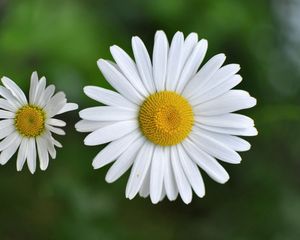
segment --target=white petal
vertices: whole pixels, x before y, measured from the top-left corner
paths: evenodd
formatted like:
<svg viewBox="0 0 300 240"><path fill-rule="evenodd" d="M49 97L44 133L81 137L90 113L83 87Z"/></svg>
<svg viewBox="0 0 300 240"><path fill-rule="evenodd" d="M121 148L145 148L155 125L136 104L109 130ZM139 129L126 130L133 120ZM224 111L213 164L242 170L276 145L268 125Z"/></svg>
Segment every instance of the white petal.
<svg viewBox="0 0 300 240"><path fill-rule="evenodd" d="M36 155L37 155L36 151L36 147L35 140L34 138L30 138L28 141L27 159L27 164L29 169L32 174L35 172L36 168Z"/></svg>
<svg viewBox="0 0 300 240"><path fill-rule="evenodd" d="M53 143L52 142L48 142L48 148L47 146L48 152L49 154L52 159L55 159L56 157L56 153L57 155L56 150Z"/></svg>
<svg viewBox="0 0 300 240"><path fill-rule="evenodd" d="M21 171L25 162L27 155L29 139L27 138L23 138L21 143L20 146L17 157L17 164L16 162L17 167L17 171Z"/></svg>
<svg viewBox="0 0 300 240"><path fill-rule="evenodd" d="M37 139L36 137L36 141L38 153L40 164L40 169L44 171L45 170L47 169L49 162L49 157L47 149L47 145L46 140L42 137L38 137Z"/></svg>
<svg viewBox="0 0 300 240"><path fill-rule="evenodd" d="M226 128L209 126L198 124L196 123L195 125L200 128L213 132L225 134L235 135L246 136L256 136L258 133L256 128L255 127L243 128Z"/></svg>
<svg viewBox="0 0 300 240"><path fill-rule="evenodd" d="M14 95L18 100L21 104L27 104L27 99L24 93L16 83L10 79L6 77L4 77L1 79L4 86L11 91L12 95Z"/></svg>
<svg viewBox="0 0 300 240"><path fill-rule="evenodd" d="M137 121L121 121L123 122L119 122L106 126L91 133L86 137L84 141L85 145L92 146L103 144L117 139L124 136L138 128L138 124Z"/></svg>
<svg viewBox="0 0 300 240"><path fill-rule="evenodd" d="M66 126L66 122L63 121L58 119L51 118L47 120L46 123L53 126L60 127L64 127Z"/></svg>
<svg viewBox="0 0 300 240"><path fill-rule="evenodd" d="M45 90L43 94L43 98L41 99L40 100L39 104L41 107L45 107L49 102L53 95L55 91L55 86L53 85L49 85Z"/></svg>
<svg viewBox="0 0 300 240"><path fill-rule="evenodd" d="M1 120L0 123L0 130L1 130L8 127L12 126L14 124L14 120L12 119L4 119L6 120Z"/></svg>
<svg viewBox="0 0 300 240"><path fill-rule="evenodd" d="M184 37L182 33L183 32L177 32L174 36L171 43L168 58L167 74L166 85L166 90L175 91L182 69L183 63L182 64L183 58L182 60L183 51Z"/></svg>
<svg viewBox="0 0 300 240"><path fill-rule="evenodd" d="M94 121L84 120L80 120L80 121L76 123L75 127L78 132L92 132L105 126L107 126L114 123L115 122L104 122Z"/></svg>
<svg viewBox="0 0 300 240"><path fill-rule="evenodd" d="M241 162L241 158L239 154L234 151L230 148L223 144L223 143L216 140L210 136L206 134L205 133L205 132L199 129L194 131L193 132L190 136L189 136L192 141L202 150L211 155L225 162L231 163L233 164L237 164Z"/></svg>
<svg viewBox="0 0 300 240"><path fill-rule="evenodd" d="M8 100L10 104L14 106L14 107L18 109L19 108L21 107L21 102L20 104L18 100L17 99L17 98L12 95L11 91L6 88L2 86L0 86L0 95L4 98Z"/></svg>
<svg viewBox="0 0 300 240"><path fill-rule="evenodd" d="M226 58L224 54L218 54L211 58L198 72L186 85L182 93L187 98L188 98L192 97L195 93L199 92L201 88L205 85L221 66L224 62Z"/></svg>
<svg viewBox="0 0 300 240"><path fill-rule="evenodd" d="M155 150L154 151L151 165L150 176L150 195L152 203L157 204L160 200L163 187L164 169L165 165L163 150L163 148L159 146L155 146Z"/></svg>
<svg viewBox="0 0 300 240"><path fill-rule="evenodd" d="M12 125L9 126L5 128L1 129L0 134L0 139L2 139L6 137L15 131L15 127Z"/></svg>
<svg viewBox="0 0 300 240"><path fill-rule="evenodd" d="M169 46L167 38L164 32L162 31L157 31L155 35L154 45L153 52L153 76L157 91L161 91L165 90L165 86L167 70L168 52Z"/></svg>
<svg viewBox="0 0 300 240"><path fill-rule="evenodd" d="M57 115L60 114L64 113L78 109L78 105L75 103L67 103L56 113Z"/></svg>
<svg viewBox="0 0 300 240"><path fill-rule="evenodd" d="M38 75L36 71L32 73L31 78L30 86L29 95L29 103L32 104L34 103L35 96L37 88L38 82Z"/></svg>
<svg viewBox="0 0 300 240"><path fill-rule="evenodd" d="M129 146L139 137L140 137L140 133L137 129L135 131L110 143L98 153L94 159L92 164L94 169L97 169L102 167L110 163L120 156L124 151L126 151Z"/></svg>
<svg viewBox="0 0 300 240"><path fill-rule="evenodd" d="M176 147L172 146L174 147L171 147L171 161L174 173L175 178L179 192L180 195L185 204L189 204L192 200L192 191L191 186L186 177L184 172L183 171L178 154L177 155Z"/></svg>
<svg viewBox="0 0 300 240"><path fill-rule="evenodd" d="M194 76L203 60L205 56L207 50L207 46L208 46L207 40L203 39L196 45L196 46L193 50L192 54L189 56L180 76L180 80L178 82L177 89L176 87L177 92L182 92L188 81Z"/></svg>
<svg viewBox="0 0 300 240"><path fill-rule="evenodd" d="M18 148L22 139L22 138L18 136L15 140L16 141L13 141L5 150L4 149L0 155L0 164L4 165L5 164L6 164L9 159L14 155Z"/></svg>
<svg viewBox="0 0 300 240"><path fill-rule="evenodd" d="M132 85L139 93L145 97L149 95L139 75L138 71L134 62L124 50L119 47L115 45L115 46L110 47L110 50L112 55L118 66L122 72Z"/></svg>
<svg viewBox="0 0 300 240"><path fill-rule="evenodd" d="M64 106L66 104L66 100L65 95L63 92L58 92L50 99L48 103L45 107L44 110L46 111L47 115L47 117L51 118L52 117L58 113Z"/></svg>
<svg viewBox="0 0 300 240"><path fill-rule="evenodd" d="M235 151L247 151L249 150L251 146L248 142L243 139L238 137L225 134L217 133L216 133L202 129L200 130L205 133L207 135L222 143Z"/></svg>
<svg viewBox="0 0 300 240"><path fill-rule="evenodd" d="M38 90L40 91L39 94L41 95L37 96L37 100L35 100L35 105L41 106L43 107L47 105L50 100L53 96L55 91L55 89L54 85L49 85L51 86L46 87L46 82L42 82L45 84L39 84L38 87L41 86L42 86L42 89L37 89L38 92Z"/></svg>
<svg viewBox="0 0 300 240"><path fill-rule="evenodd" d="M200 104L194 107L194 110L196 114L200 114L206 116L219 115L236 111L244 109L250 108L256 105L256 99L250 96L246 91L240 90L231 90L220 97L219 97L210 101Z"/></svg>
<svg viewBox="0 0 300 240"><path fill-rule="evenodd" d="M112 165L107 173L105 180L109 183L111 183L115 181L119 178L130 168L134 161L141 146L145 143L145 139L144 137L140 137L129 146L119 157Z"/></svg>
<svg viewBox="0 0 300 240"><path fill-rule="evenodd" d="M183 48L183 52L182 56L183 62L184 63L188 60L191 54L198 42L198 37L197 33L191 32L186 38L184 42Z"/></svg>
<svg viewBox="0 0 300 240"><path fill-rule="evenodd" d="M164 175L164 186L167 196L170 201L174 201L177 198L178 194L178 190L175 179L171 163L172 159L171 158L170 148L165 148L164 151L165 170Z"/></svg>
<svg viewBox="0 0 300 240"><path fill-rule="evenodd" d="M15 117L15 113L8 111L0 110L0 119L13 118Z"/></svg>
<svg viewBox="0 0 300 240"><path fill-rule="evenodd" d="M143 98L136 90L127 80L112 64L105 60L101 59L97 62L99 68L106 79L110 84L110 85L118 91L122 96L126 98L130 101L136 104L140 104L143 100Z"/></svg>
<svg viewBox="0 0 300 240"><path fill-rule="evenodd" d="M105 106L102 106L98 107L93 107L82 110L79 114L82 119L93 121L119 121L137 119L138 115L137 111L117 107Z"/></svg>
<svg viewBox="0 0 300 240"><path fill-rule="evenodd" d="M187 139L181 143L183 144L183 145L186 151L186 152L196 164L202 168L209 176L217 182L221 183L225 183L229 180L229 176L225 169L212 157L196 147L196 145L189 140Z"/></svg>
<svg viewBox="0 0 300 240"><path fill-rule="evenodd" d="M195 121L201 124L207 125L210 126L222 127L235 128L244 128L253 127L254 125L254 121L250 118L240 114L231 113L227 114L214 116L195 116Z"/></svg>
<svg viewBox="0 0 300 240"><path fill-rule="evenodd" d="M56 140L52 137L51 140L53 142L54 146L59 147L57 148L62 148L62 144Z"/></svg>
<svg viewBox="0 0 300 240"><path fill-rule="evenodd" d="M208 91L223 83L235 75L240 69L240 65L238 64L227 64L229 65L222 66L211 78L203 87L206 91Z"/></svg>
<svg viewBox="0 0 300 240"><path fill-rule="evenodd" d="M44 77L42 77L38 83L36 89L34 98L32 103L33 105L37 105L41 100L46 87L46 78Z"/></svg>
<svg viewBox="0 0 300 240"><path fill-rule="evenodd" d="M46 106L52 97L55 92L55 86L53 85L49 85L43 92L43 96L38 100L40 101L36 104L38 105L42 107L42 108Z"/></svg>
<svg viewBox="0 0 300 240"><path fill-rule="evenodd" d="M0 142L0 151L2 151L7 148L16 140L19 135L17 132L13 132L13 133L9 135L4 139Z"/></svg>
<svg viewBox="0 0 300 240"><path fill-rule="evenodd" d="M144 198L147 198L150 194L150 171L151 173L150 166L147 171L146 176L139 191L139 195Z"/></svg>
<svg viewBox="0 0 300 240"><path fill-rule="evenodd" d="M163 186L161 195L160 200L161 201L163 201L164 197L165 199L166 193L164 186Z"/></svg>
<svg viewBox="0 0 300 240"><path fill-rule="evenodd" d="M155 92L155 88L153 78L151 61L147 50L144 44L140 38L138 37L133 37L132 40L132 47L135 59L136 64L140 75L145 87L148 91L150 93L151 93Z"/></svg>
<svg viewBox="0 0 300 240"><path fill-rule="evenodd" d="M88 97L106 105L112 106L116 106L131 109L137 109L137 105L131 102L116 92L106 89L100 87L92 86L88 86L84 88L84 92Z"/></svg>
<svg viewBox="0 0 300 240"><path fill-rule="evenodd" d="M56 134L61 135L65 135L66 134L65 131L59 128L51 126L52 125L46 125L46 128L50 131Z"/></svg>
<svg viewBox="0 0 300 240"><path fill-rule="evenodd" d="M147 141L145 143L137 155L136 159L132 168L131 172L126 188L126 198L133 199L135 196L139 191L145 178L151 162L154 148L153 144Z"/></svg>
<svg viewBox="0 0 300 240"><path fill-rule="evenodd" d="M190 104L193 105L197 105L206 102L222 95L226 93L234 87L238 85L242 80L242 77L239 75L234 75L234 76L221 84L212 89L208 89L205 87L202 88L204 89L203 93L197 92L199 93L195 94L193 98L189 99Z"/></svg>
<svg viewBox="0 0 300 240"><path fill-rule="evenodd" d="M199 170L197 166L190 158L187 154L184 149L181 145L176 145L178 154L181 164L186 176L195 192L198 196L202 198L205 194L205 188L203 180Z"/></svg>
<svg viewBox="0 0 300 240"><path fill-rule="evenodd" d="M15 112L17 111L17 107L16 107L7 100L5 99L0 99L0 108L6 110L10 111L11 112Z"/></svg>
<svg viewBox="0 0 300 240"><path fill-rule="evenodd" d="M47 145L47 150L52 159L55 159L56 157L56 150L54 146L54 143L53 138L50 132L48 132L43 136Z"/></svg>

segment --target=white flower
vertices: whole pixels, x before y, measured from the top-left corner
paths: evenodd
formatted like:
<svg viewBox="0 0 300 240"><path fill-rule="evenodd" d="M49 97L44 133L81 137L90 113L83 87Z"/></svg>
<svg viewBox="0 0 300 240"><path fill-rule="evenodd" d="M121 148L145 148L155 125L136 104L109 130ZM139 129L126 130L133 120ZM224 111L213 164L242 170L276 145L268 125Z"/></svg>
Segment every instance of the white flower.
<svg viewBox="0 0 300 240"><path fill-rule="evenodd" d="M36 71L31 75L31 81L28 101L23 91L13 81L6 77L1 78L4 87L0 86L0 119L0 140L0 164L5 165L18 149L17 160L17 170L21 171L26 160L29 169L31 173L35 173L37 154L40 161L40 168L45 171L48 166L49 160L49 154L54 160L56 156L55 147L62 147L62 145L52 137L52 133L63 135L66 133L59 127L63 127L67 124L63 121L55 118L53 116L66 112L77 109L77 104L71 103L67 103L64 92L59 92L54 95L55 89L54 85L50 85L46 87L46 80L44 76L39 80Z"/></svg>
<svg viewBox="0 0 300 240"><path fill-rule="evenodd" d="M204 58L207 48L207 41L203 39L198 42L198 35L192 32L185 40L182 32L177 32L174 36L170 46L164 32L158 31L155 36L152 63L144 44L139 37L132 37L132 45L135 62L118 46L112 46L110 50L116 64L107 60L99 59L98 65L106 79L119 93L98 87L90 86L84 88L85 94L91 98L106 105L85 109L80 112L81 121L76 124L77 130L83 132L92 132L85 139L85 144L90 146L109 143L93 160L93 167L97 169L114 161L106 176L106 181L110 183L116 180L132 166L131 172L126 189L126 198L133 199L137 193L144 197L150 196L152 202L157 203L166 196L171 200L175 200L179 192L184 203L190 203L192 199L192 188L199 197L205 196L205 189L200 169L207 173L211 178L220 183L224 183L229 179L229 175L216 159L227 163L238 164L242 159L236 151L246 151L250 149L250 143L234 135L252 136L257 134L253 120L248 117L231 112L253 107L257 101L244 90L230 90L240 83L242 79L237 73L241 67L236 64L231 64L221 67L225 60L225 54L219 54L213 57L198 70Z"/></svg>

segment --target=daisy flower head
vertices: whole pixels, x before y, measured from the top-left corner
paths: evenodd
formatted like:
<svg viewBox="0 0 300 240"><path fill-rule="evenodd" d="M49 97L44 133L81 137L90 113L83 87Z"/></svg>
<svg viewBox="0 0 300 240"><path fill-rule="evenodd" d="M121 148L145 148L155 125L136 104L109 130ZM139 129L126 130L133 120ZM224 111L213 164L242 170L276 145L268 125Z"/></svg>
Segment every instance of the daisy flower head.
<svg viewBox="0 0 300 240"><path fill-rule="evenodd" d="M191 33L185 38L182 32L177 32L169 45L166 35L163 31L159 31L155 34L152 61L142 40L138 37L132 37L132 45L134 60L124 51L116 45L109 48L116 63L101 59L97 62L98 66L106 79L117 92L99 87L91 86L84 87L84 91L87 96L106 105L84 109L80 113L81 120L76 125L77 130L81 132L92 132L85 138L84 143L91 146L109 143L104 149L97 154L93 161L93 167L97 169L113 162L106 176L106 181L110 183L115 181L129 169L131 170L126 189L126 197L132 199L138 194L143 197L150 196L152 203L159 203L166 195L169 200L175 200L179 194L185 203L191 203L193 190L200 198L206 194L201 172L204 172L217 182L224 183L229 179L229 175L219 162L238 164L242 160L237 151L246 151L250 149L250 144L238 136L252 136L257 134L253 120L248 117L233 112L243 109L250 108L256 105L256 100L243 90L230 90L241 82L242 78L237 73L241 67L237 64L230 64L222 66L225 60L225 54L216 55L202 65L207 49L207 40L203 39L199 41L196 33Z"/></svg>
<svg viewBox="0 0 300 240"><path fill-rule="evenodd" d="M1 79L3 86L0 86L0 140L0 164L4 165L18 150L16 166L17 166L17 171L21 171L26 160L29 169L32 174L35 172L37 159L39 159L41 170L46 170L49 162L49 154L52 159L56 159L56 151L55 147L63 147L60 143L53 138L52 133L63 135L66 133L60 128L67 124L63 121L55 118L56 115L70 111L78 108L77 104L67 102L64 92L59 92L55 94L55 85L46 86L46 77L39 79L37 73L33 72L31 79L29 95L29 100L24 93L16 83L7 77Z"/></svg>

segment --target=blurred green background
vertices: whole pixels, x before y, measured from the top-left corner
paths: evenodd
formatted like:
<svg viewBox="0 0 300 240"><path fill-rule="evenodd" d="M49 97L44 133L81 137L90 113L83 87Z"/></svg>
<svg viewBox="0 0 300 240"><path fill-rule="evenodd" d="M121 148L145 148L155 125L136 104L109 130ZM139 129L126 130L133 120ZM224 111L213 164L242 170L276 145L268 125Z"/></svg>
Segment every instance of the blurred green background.
<svg viewBox="0 0 300 240"><path fill-rule="evenodd" d="M225 1L197 0L151 0L147 1L133 0L125 1L99 0L0 0L0 73L13 79L27 92L31 71L36 70L47 77L48 83L56 83L57 89L66 91L69 101L79 103L81 109L96 104L81 93L84 85L108 86L96 65L96 60L101 57L110 59L109 46L115 43L131 53L130 38L134 35L140 35L152 52L154 32L158 29L164 29L170 39L178 29L187 34L193 31L209 41L207 59L217 53L224 52L227 56L227 63L241 63L241 74L244 79L240 86L259 100L256 108L244 112L255 119L259 134L256 138L247 139L253 144L251 151L242 153L243 161L240 165L223 164L232 177L227 184L221 186L204 175L207 192L204 199L194 198L193 203L187 206L180 200L171 203L166 200L157 205L152 205L149 199L136 198L132 201L126 200L124 194L128 174L114 184L107 184L104 179L108 167L96 171L92 170L91 161L101 147L85 147L82 142L85 135L76 133L73 126L79 119L77 111L62 116L68 123L66 138L57 137L65 147L58 152L58 158L51 161L47 172L38 171L32 176L26 168L21 172L16 172L15 157L6 165L0 167L0 240L39 239L93 240L104 239L211 239L250 240L254 239L295 240L300 239L300 73L300 0L263 1L259 0L246 1L234 0Z"/></svg>

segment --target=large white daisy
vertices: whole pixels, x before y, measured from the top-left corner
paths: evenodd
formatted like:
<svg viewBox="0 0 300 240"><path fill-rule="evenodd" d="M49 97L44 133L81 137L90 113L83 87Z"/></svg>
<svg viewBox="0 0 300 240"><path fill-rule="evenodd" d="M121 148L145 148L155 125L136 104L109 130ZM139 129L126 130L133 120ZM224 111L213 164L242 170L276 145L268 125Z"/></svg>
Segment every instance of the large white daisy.
<svg viewBox="0 0 300 240"><path fill-rule="evenodd" d="M77 104L67 102L64 92L59 92L55 94L55 88L53 84L46 87L46 78L42 77L39 81L36 71L31 75L31 81L28 101L23 91L18 87L16 83L4 76L1 80L4 86L0 86L0 119L0 140L0 164L4 165L18 150L17 159L17 170L21 171L26 160L30 172L34 173L36 169L37 152L40 163L40 168L45 171L48 166L49 160L49 154L53 160L56 156L56 151L55 147L63 147L60 143L53 138L52 133L63 135L66 133L60 128L66 125L64 121L54 118L56 115L73 110L78 108Z"/></svg>
<svg viewBox="0 0 300 240"><path fill-rule="evenodd" d="M217 160L234 164L240 163L241 158L237 151L245 151L250 149L250 144L235 135L246 136L252 136L257 134L253 120L248 117L231 112L243 109L250 108L256 105L256 100L244 90L230 90L240 83L242 79L237 73L241 67L236 64L229 64L222 67L225 60L225 54L217 54L199 69L207 49L207 41L203 39L199 41L196 33L190 33L185 40L181 31L175 34L170 45L164 32L158 31L155 36L152 63L145 45L139 37L132 37L132 46L135 62L119 46L112 46L110 50L116 64L107 60L99 59L98 65L105 78L119 93L103 88L92 86L85 87L84 91L87 96L106 105L84 109L80 113L81 121L77 123L76 127L79 132L91 132L85 139L85 144L91 146L109 143L93 160L93 167L97 169L114 162L106 176L106 182L114 182L132 166L126 189L126 198L133 199L138 193L144 197L150 196L152 202L157 203L166 196L171 200L175 200L179 192L184 203L190 203L192 199L192 188L199 197L205 196L205 189L200 169L217 182L224 183L229 179L229 175Z"/></svg>

